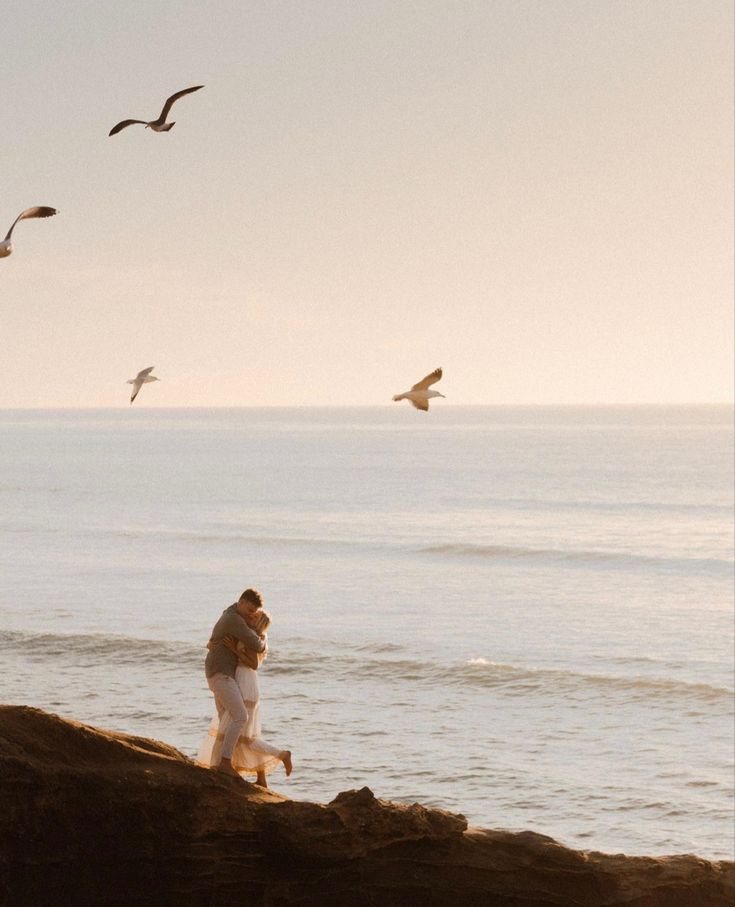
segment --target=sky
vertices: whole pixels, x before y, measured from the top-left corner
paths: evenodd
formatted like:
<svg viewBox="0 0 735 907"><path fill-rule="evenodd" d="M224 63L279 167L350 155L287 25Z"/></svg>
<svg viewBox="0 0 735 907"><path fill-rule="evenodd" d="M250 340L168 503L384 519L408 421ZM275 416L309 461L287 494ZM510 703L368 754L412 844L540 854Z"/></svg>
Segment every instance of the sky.
<svg viewBox="0 0 735 907"><path fill-rule="evenodd" d="M339 0L85 0L26 0L5 7L0 35L0 239L23 208L38 204L57 207L58 217L18 223L12 256L0 260L0 313L5 379L0 386L0 408L128 406L127 379L151 364L162 381L144 388L134 406L382 405L439 365L444 368L442 404L726 403L733 398L733 9L732 0ZM110 128L123 118L154 119L172 92L199 83L206 87L173 106L174 129L161 135L137 125L108 138Z"/></svg>

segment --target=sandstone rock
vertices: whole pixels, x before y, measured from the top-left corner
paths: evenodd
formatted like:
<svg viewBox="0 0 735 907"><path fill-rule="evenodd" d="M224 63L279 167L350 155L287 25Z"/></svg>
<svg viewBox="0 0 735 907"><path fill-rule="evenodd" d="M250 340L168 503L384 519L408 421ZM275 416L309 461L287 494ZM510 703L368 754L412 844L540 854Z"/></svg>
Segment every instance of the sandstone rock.
<svg viewBox="0 0 735 907"><path fill-rule="evenodd" d="M58 905L238 905L339 907L451 905L494 907L724 907L735 902L733 863L711 862L690 855L653 858L577 852L539 834L469 829L463 817L421 806L394 804L376 798L368 788L340 793L329 805L293 801L273 792L199 768L174 748L156 741L103 731L25 707L0 705L0 905Z"/></svg>

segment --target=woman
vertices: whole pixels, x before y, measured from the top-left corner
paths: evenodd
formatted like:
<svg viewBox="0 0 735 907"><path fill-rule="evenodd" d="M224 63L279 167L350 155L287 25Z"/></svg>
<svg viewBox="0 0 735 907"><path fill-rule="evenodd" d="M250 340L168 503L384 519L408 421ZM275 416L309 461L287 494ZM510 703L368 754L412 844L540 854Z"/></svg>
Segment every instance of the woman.
<svg viewBox="0 0 735 907"><path fill-rule="evenodd" d="M256 774L256 784L268 788L266 776L282 762L289 777L292 770L291 751L281 750L260 739L261 725L259 706L259 688L257 670L268 652L258 653L249 649L232 637L225 637L224 644L238 656L239 663L236 672L236 679L246 705L248 720L236 745L231 760L232 765L241 776ZM221 748L229 718L226 713L221 720L215 715L197 756L197 762L206 767L219 765ZM270 617L262 608L245 620L249 626L265 639L267 630L271 622ZM211 639L208 648L212 645Z"/></svg>

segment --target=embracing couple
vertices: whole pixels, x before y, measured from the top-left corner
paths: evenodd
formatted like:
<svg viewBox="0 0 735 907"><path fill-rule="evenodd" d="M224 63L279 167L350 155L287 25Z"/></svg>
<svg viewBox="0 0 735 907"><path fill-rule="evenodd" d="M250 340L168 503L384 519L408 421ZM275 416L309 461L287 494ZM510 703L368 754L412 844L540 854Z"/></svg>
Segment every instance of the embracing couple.
<svg viewBox="0 0 735 907"><path fill-rule="evenodd" d="M205 665L206 679L215 699L216 714L197 757L198 763L235 777L255 774L258 785L267 787L266 775L282 762L289 776L292 770L291 753L268 744L260 738L259 689L257 671L267 653L267 630L271 622L269 615L263 610L261 595L255 589L246 589L237 602L226 608L212 630Z"/></svg>

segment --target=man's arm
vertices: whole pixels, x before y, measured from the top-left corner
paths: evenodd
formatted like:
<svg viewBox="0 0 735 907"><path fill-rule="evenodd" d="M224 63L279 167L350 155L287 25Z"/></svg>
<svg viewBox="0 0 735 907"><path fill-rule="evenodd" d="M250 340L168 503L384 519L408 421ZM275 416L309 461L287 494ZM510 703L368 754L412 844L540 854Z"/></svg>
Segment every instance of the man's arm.
<svg viewBox="0 0 735 907"><path fill-rule="evenodd" d="M264 651L266 647L266 641L247 625L243 618L237 614L233 613L228 616L227 626L224 628L226 633L233 636L237 639L244 643L246 647L259 653Z"/></svg>

